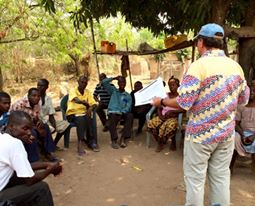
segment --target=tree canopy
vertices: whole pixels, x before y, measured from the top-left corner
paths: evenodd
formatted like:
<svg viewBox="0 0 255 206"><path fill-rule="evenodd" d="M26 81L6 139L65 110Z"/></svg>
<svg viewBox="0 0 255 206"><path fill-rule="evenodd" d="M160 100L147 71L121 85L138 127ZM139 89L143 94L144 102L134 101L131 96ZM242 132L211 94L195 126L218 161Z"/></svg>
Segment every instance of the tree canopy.
<svg viewBox="0 0 255 206"><path fill-rule="evenodd" d="M129 22L135 27L139 28L146 27L156 34L158 34L163 31L168 34L174 34L178 32L182 32L192 30L197 30L203 24L207 22L215 22L227 27L229 27L252 26L254 14L255 4L253 0L130 0L82 0L76 1L77 5L75 10L71 11L75 26L79 27L81 23L87 24L87 19L94 18L98 20L102 17L116 16L119 11L125 18ZM53 0L42 0L44 6L46 6L47 10L53 11L55 10Z"/></svg>
<svg viewBox="0 0 255 206"><path fill-rule="evenodd" d="M119 11L131 25L138 28L148 27L154 34L158 34L163 31L167 34L173 34L187 32L191 30L195 32L205 23L214 22L222 25L225 29L226 36L228 37L237 39L239 43L239 61L245 72L246 79L251 79L251 71L255 70L255 1L253 0L79 0L76 9L71 12L73 21L76 28L80 28L81 24L87 25L88 20L94 18L98 20L102 17L116 16ZM54 12L53 0L41 0L48 3L47 9Z"/></svg>

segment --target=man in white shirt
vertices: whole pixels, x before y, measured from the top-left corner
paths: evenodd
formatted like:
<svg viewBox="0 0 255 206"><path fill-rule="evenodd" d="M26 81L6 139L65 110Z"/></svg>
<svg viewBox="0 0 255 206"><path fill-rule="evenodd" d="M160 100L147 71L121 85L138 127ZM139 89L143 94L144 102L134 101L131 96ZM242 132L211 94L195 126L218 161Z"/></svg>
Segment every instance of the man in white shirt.
<svg viewBox="0 0 255 206"><path fill-rule="evenodd" d="M10 114L8 123L4 134L0 134L0 202L6 200L10 200L16 205L28 206L32 205L41 206L50 206L54 205L51 193L48 184L42 181L46 177L51 174L56 175L60 174L62 170L62 166L57 162L52 163L46 162L35 162L30 165L23 143L27 143L28 144L32 142L31 130L33 125L31 117L26 113L22 111L15 111Z"/></svg>
<svg viewBox="0 0 255 206"><path fill-rule="evenodd" d="M55 120L54 114L56 113L55 108L54 110L52 99L46 93L47 88L48 90L49 85L49 81L46 79L39 79L37 83L37 89L39 90L40 96L40 103L39 101L40 107L40 119L44 122L42 123L47 124L57 132L54 142L55 146L57 146L57 144L63 135L64 137L64 146L65 148L69 148L69 142L70 128L72 128L68 126L71 124L67 121L63 120Z"/></svg>

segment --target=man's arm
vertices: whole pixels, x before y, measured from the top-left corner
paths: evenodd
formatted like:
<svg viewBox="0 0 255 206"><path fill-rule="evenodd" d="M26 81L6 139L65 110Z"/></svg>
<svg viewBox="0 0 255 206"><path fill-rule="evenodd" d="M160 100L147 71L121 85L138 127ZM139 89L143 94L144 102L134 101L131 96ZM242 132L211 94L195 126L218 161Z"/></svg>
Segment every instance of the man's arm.
<svg viewBox="0 0 255 206"><path fill-rule="evenodd" d="M107 91L109 95L113 95L112 94L114 90L115 89L116 89L111 83L112 80L117 80L119 76L112 78L106 78L102 80L102 84L103 86Z"/></svg>
<svg viewBox="0 0 255 206"><path fill-rule="evenodd" d="M242 139L243 136L243 129L241 127L241 121L237 121L236 119L236 124L235 129L240 135Z"/></svg>
<svg viewBox="0 0 255 206"><path fill-rule="evenodd" d="M83 104L83 105L87 107L85 108L89 108L89 103L87 101L83 100L81 100L77 97L75 97L75 99L74 97L72 101L78 104Z"/></svg>
<svg viewBox="0 0 255 206"><path fill-rule="evenodd" d="M168 99L170 98L163 99L159 97L155 97L153 100L152 105L153 105L158 107L162 105L163 106L167 106L177 108L181 110L183 110L179 105L177 102L176 98L174 98Z"/></svg>
<svg viewBox="0 0 255 206"><path fill-rule="evenodd" d="M52 114L50 115L49 116L49 121L54 128L56 129L56 121L53 114Z"/></svg>
<svg viewBox="0 0 255 206"><path fill-rule="evenodd" d="M33 177L29 178L24 178L25 184L28 185L32 185L40 181L41 181L51 174L55 175L53 176L59 175L62 171L62 167L59 162L52 163L48 162L36 162L31 164L32 168L33 169L35 173ZM38 171L39 170L41 171Z"/></svg>
<svg viewBox="0 0 255 206"><path fill-rule="evenodd" d="M98 96L99 92L98 93L99 87L99 85L97 85L94 91L93 96L95 100L95 101L99 102Z"/></svg>

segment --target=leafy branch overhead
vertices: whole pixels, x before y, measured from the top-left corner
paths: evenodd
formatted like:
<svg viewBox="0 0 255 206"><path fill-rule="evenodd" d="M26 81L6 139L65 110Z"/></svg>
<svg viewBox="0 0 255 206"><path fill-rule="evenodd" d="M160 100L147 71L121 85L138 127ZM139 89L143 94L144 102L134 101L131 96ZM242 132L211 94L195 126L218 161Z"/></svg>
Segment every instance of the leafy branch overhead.
<svg viewBox="0 0 255 206"><path fill-rule="evenodd" d="M133 27L142 28L149 28L153 33L158 34L163 31L167 34L176 34L178 31L182 33L190 30L197 31L200 27L202 25L207 22L215 22L224 26L241 25L247 18L246 16L254 11L254 0L213 0L215 1L207 0L138 0L134 1L126 0L82 0L76 1L78 5L76 9L70 12L75 26L79 28L81 24L85 24L87 27L87 21L91 18L98 20L102 17L117 16L117 12L120 12L125 17L126 21L131 23ZM55 12L55 8L52 0L42 0L42 5L44 5L46 9L52 12Z"/></svg>

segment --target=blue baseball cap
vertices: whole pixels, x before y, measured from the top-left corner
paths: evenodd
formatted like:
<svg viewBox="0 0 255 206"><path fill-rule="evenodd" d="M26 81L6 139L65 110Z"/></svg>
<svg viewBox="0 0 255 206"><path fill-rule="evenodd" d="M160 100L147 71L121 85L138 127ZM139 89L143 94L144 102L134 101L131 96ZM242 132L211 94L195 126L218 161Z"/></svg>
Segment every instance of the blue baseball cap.
<svg viewBox="0 0 255 206"><path fill-rule="evenodd" d="M207 24L201 27L200 31L199 32L194 38L194 39L198 37L200 35L206 37L210 37L218 39L223 39L224 33L224 29L219 25L214 23L210 23L208 24ZM218 33L222 33L222 36L219 36L215 34Z"/></svg>

